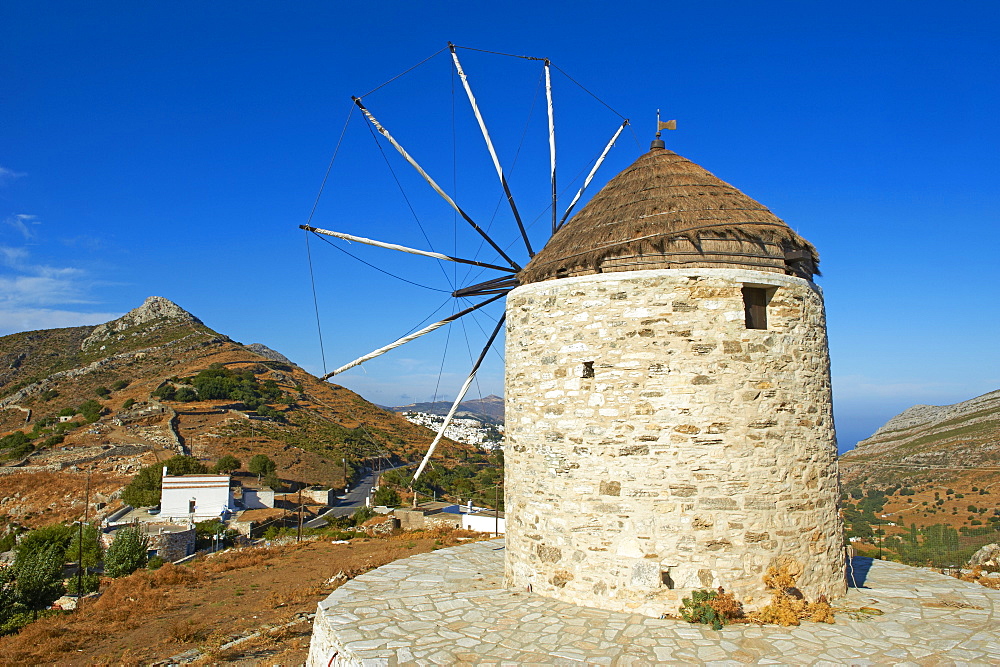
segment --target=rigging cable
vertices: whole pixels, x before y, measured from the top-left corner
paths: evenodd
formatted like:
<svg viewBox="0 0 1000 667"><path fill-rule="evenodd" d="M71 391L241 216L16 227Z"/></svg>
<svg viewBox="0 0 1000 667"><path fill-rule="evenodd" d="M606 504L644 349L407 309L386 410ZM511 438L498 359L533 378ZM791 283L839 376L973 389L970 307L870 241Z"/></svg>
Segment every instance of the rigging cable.
<svg viewBox="0 0 1000 667"><path fill-rule="evenodd" d="M311 256L308 233L305 238L312 294L313 299L324 374L328 371L325 356L325 348L322 333L314 271ZM352 104L331 159L308 217L307 224L311 223L340 148L350 121L353 115L355 105Z"/></svg>
<svg viewBox="0 0 1000 667"><path fill-rule="evenodd" d="M474 360L471 350L472 349L469 340L469 334L465 322L461 320L463 334L469 356L470 361ZM476 390L480 399L482 399L482 389L479 383L478 372L474 377L474 381L476 386ZM483 357L487 354L489 348L492 348L493 339L491 338L488 345L488 348L483 350ZM480 364L482 360L480 357Z"/></svg>
<svg viewBox="0 0 1000 667"><path fill-rule="evenodd" d="M323 370L324 375L327 371L327 366L321 326L320 319L314 273L309 242L309 233L306 231L306 247L310 278L318 333Z"/></svg>
<svg viewBox="0 0 1000 667"><path fill-rule="evenodd" d="M503 56L532 60L542 61L547 60L544 58L534 57L507 53L475 48L473 47L462 46L455 44L456 48L460 48L468 50Z"/></svg>
<svg viewBox="0 0 1000 667"><path fill-rule="evenodd" d="M575 189L575 185L588 169L592 163L599 159L600 153L599 151L590 162L586 163L573 179L568 184L564 185L562 192L560 194L564 196L569 192ZM540 220L551 208L551 204L548 204L536 218L530 221L525 227L529 230L540 221ZM471 275L475 269L470 269L469 274L465 277L465 281L470 282L478 279L483 276L484 270L479 270L475 275ZM503 247L504 250L510 250L517 242L516 238ZM503 200L499 200L494 215L499 208ZM482 249L482 242L476 252Z"/></svg>
<svg viewBox="0 0 1000 667"><path fill-rule="evenodd" d="M432 287L415 282L394 274L378 267L366 261L335 244L323 236L317 235L321 239L339 251L372 268L384 274L409 284L429 290L450 294L450 291Z"/></svg>
<svg viewBox="0 0 1000 667"><path fill-rule="evenodd" d="M434 53L423 60L404 71L381 84L364 95L358 96L363 98L377 91L390 83L414 70L435 57L444 51L448 50L448 46L443 48Z"/></svg>
<svg viewBox="0 0 1000 667"><path fill-rule="evenodd" d="M605 102L595 94L574 79L567 73L556 65L551 63L552 68L553 67L588 94L623 120L627 120L627 118Z"/></svg>
<svg viewBox="0 0 1000 667"><path fill-rule="evenodd" d="M515 168L526 137L537 101L544 75L540 75L536 87L534 94L515 155L509 169L508 173L512 175ZM501 195L495 208L487 229L491 228L504 199L503 195ZM517 242L517 238L506 245L504 250L510 250ZM475 269L469 268L464 278L465 282L469 280L469 275ZM474 257L482 250L483 244L481 240L479 246L475 252ZM478 275L483 275L481 271Z"/></svg>
<svg viewBox="0 0 1000 667"><path fill-rule="evenodd" d="M451 327L447 327L446 340L442 353L441 362L439 367L439 371L432 400L432 402L436 402L438 395L445 365L446 358L449 346ZM452 304L456 303L453 299Z"/></svg>
<svg viewBox="0 0 1000 667"><path fill-rule="evenodd" d="M394 180L415 221L431 251L436 251L423 226L392 167L378 139L372 126L368 123L368 129ZM440 261L436 262L444 274L446 280L453 290L457 287L452 281Z"/></svg>

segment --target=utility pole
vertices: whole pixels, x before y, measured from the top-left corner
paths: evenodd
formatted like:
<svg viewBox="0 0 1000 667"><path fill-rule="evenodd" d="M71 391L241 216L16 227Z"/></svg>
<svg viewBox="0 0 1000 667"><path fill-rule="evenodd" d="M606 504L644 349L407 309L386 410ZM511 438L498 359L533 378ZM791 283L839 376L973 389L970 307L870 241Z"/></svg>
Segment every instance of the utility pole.
<svg viewBox="0 0 1000 667"><path fill-rule="evenodd" d="M883 558L883 547L882 536L883 532L881 528L881 519L877 517L877 523L878 529L877 529L879 541L879 555L878 557L881 561Z"/></svg>
<svg viewBox="0 0 1000 667"><path fill-rule="evenodd" d="M302 490L301 485L298 491L298 515L297 538L297 542L301 542L302 524L302 512L303 508L302 503L302 496L301 492Z"/></svg>
<svg viewBox="0 0 1000 667"><path fill-rule="evenodd" d="M78 535L78 560L77 583L77 600L79 606L79 601L82 596L82 582L83 562L82 564L84 526L89 517L89 499L90 473L88 469L86 484L84 519L81 521Z"/></svg>

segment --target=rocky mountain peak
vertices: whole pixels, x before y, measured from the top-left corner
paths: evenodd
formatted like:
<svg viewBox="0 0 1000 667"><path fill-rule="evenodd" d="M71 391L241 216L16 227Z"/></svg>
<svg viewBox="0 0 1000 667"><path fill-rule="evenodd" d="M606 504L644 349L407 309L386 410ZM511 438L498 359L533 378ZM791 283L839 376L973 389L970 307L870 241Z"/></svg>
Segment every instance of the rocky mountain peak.
<svg viewBox="0 0 1000 667"><path fill-rule="evenodd" d="M202 324L199 319L173 302L165 298L157 296L149 296L143 304L115 320L96 326L89 336L82 342L81 349L85 350L108 339L117 333L156 321L168 321L172 323L183 323Z"/></svg>
<svg viewBox="0 0 1000 667"><path fill-rule="evenodd" d="M261 343L254 343L244 346L249 350L261 356L271 360L290 365L296 365L281 353L274 350Z"/></svg>

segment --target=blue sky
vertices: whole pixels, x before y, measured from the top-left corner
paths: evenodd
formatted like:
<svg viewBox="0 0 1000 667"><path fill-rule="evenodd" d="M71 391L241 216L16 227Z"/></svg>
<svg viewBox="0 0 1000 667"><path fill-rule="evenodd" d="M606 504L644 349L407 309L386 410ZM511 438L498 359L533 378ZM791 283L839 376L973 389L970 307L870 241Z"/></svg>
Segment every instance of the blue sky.
<svg viewBox="0 0 1000 667"><path fill-rule="evenodd" d="M1000 94L997 86L1000 4L899 2L530 3L230 3L14 2L0 7L0 333L105 322L156 294L172 299L236 341L266 343L318 375L323 371L304 235L297 227L306 222L352 105L349 96L364 94L452 42L465 46L547 58L631 122L594 182L599 186L647 149L657 108L680 123L667 145L762 202L818 247L823 257L838 427L842 450L912 403L947 404L1000 388L997 258ZM521 260L525 255L478 132L445 53L364 98L367 105L450 193ZM490 260L476 236L383 144L391 171L366 125L354 113L312 221L316 226ZM328 369L412 330L437 309L438 317L463 307L445 293L399 282L314 238L309 241ZM463 59L536 246L545 241L548 213L544 106L539 63L462 50ZM337 377L381 405L453 396L500 310L496 308ZM554 77L562 200L565 204L620 119L558 71ZM493 276L342 242L338 245L368 262L438 291ZM502 393L502 360L492 353L471 394Z"/></svg>

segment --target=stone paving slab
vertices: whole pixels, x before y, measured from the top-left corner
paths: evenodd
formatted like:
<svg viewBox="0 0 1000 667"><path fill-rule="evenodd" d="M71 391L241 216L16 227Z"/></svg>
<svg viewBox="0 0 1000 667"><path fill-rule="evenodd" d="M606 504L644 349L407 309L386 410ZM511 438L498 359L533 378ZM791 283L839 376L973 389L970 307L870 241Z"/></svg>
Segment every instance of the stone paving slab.
<svg viewBox="0 0 1000 667"><path fill-rule="evenodd" d="M1000 665L1000 592L933 572L884 561L855 560L855 575L860 587L850 589L846 598L834 602L835 608L875 607L883 616L838 613L835 625L808 623L795 627L732 625L715 632L706 626L577 606L502 587L504 541L492 540L421 554L379 568L349 581L320 603L314 623L309 665L481 664L486 665L558 664L639 665L658 663L722 665L763 664L939 665L943 664Z"/></svg>

